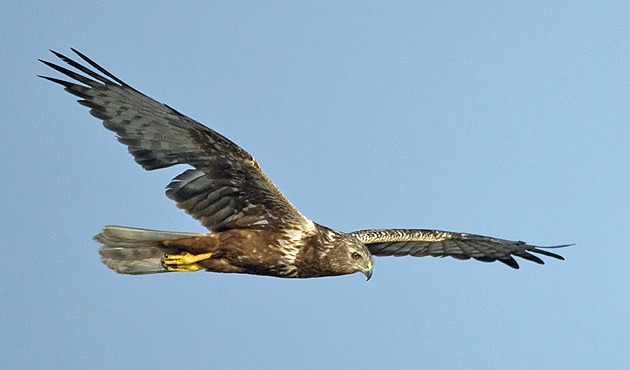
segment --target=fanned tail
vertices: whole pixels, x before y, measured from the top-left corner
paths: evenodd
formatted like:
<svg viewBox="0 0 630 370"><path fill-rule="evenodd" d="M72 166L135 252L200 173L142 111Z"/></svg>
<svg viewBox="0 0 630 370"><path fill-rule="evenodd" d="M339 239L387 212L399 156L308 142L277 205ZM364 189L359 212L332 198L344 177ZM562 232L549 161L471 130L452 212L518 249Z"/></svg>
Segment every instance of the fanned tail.
<svg viewBox="0 0 630 370"><path fill-rule="evenodd" d="M99 250L103 263L113 270L119 273L136 275L141 274L149 274L167 272L162 263L162 259L165 254L175 254L181 252L176 249L164 246L164 241L192 237L201 234L195 233L151 230L110 225L105 227L93 238L103 245Z"/></svg>

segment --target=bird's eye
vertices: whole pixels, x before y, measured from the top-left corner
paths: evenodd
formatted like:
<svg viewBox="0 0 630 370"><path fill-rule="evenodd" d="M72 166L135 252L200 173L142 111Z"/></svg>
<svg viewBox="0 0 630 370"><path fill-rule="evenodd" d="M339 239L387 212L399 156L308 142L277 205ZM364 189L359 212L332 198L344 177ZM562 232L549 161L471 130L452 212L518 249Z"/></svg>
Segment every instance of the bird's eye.
<svg viewBox="0 0 630 370"><path fill-rule="evenodd" d="M353 252L351 256L352 256L353 259L360 259L361 257L361 255L357 252Z"/></svg>

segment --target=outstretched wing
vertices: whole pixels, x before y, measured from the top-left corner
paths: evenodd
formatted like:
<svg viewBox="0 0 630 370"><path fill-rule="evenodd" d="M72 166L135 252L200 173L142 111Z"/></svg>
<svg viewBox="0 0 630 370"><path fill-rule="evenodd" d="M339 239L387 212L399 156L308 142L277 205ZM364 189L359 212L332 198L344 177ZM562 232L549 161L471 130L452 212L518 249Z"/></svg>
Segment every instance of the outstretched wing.
<svg viewBox="0 0 630 370"><path fill-rule="evenodd" d="M407 229L385 229L381 230L366 230L356 231L351 233L364 243L374 256L404 256L409 255L417 257L429 256L438 257L450 256L462 260L473 258L480 261L487 262L500 261L517 270L519 266L512 256L517 256L541 264L545 263L539 258L531 253L536 253L557 259L564 260L563 256L547 251L542 248L562 248L570 245L563 245L548 247L533 246L521 241L512 241L496 238L472 234L450 232L435 230Z"/></svg>
<svg viewBox="0 0 630 370"><path fill-rule="evenodd" d="M90 114L102 120L106 128L116 133L119 141L125 145L138 163L148 171L180 164L187 164L193 167L175 178L167 187L167 196L211 231L219 231L232 228L254 228L272 230L288 228L314 229L313 223L299 213L267 177L250 154L223 136L164 104L150 98L131 87L76 50L72 49L81 59L91 66L93 70L59 53L52 51L57 57L83 74L77 73L55 64L41 60L45 64L75 80L71 82L49 77L41 77L64 86L66 91L81 98L78 103L91 108Z"/></svg>

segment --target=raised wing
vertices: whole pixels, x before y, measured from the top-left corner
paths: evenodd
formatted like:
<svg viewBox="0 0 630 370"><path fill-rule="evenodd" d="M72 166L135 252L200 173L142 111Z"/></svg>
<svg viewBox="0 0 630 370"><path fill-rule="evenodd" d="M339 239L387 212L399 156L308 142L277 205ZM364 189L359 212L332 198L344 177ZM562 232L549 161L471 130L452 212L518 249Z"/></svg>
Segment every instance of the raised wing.
<svg viewBox="0 0 630 370"><path fill-rule="evenodd" d="M409 255L417 257L429 256L438 257L450 256L462 260L473 258L480 261L487 262L500 261L517 270L519 266L512 256L517 256L544 265L542 259L530 253L536 253L561 260L565 259L561 256L543 249L567 247L571 244L547 247L533 246L521 241L512 241L496 238L472 234L450 232L435 230L409 229L391 229L375 230L371 229L352 232L351 234L355 236L365 244L374 256L404 256Z"/></svg>
<svg viewBox="0 0 630 370"><path fill-rule="evenodd" d="M56 56L83 74L77 73L55 64L41 60L45 64L75 80L71 82L49 77L41 77L64 86L66 91L81 98L78 103L91 108L90 113L101 120L106 128L116 133L119 141L125 145L138 163L148 171L180 164L187 164L193 167L175 178L167 187L167 196L211 231L219 231L232 228L253 228L273 230L288 228L314 229L313 223L299 213L267 177L250 154L225 137L164 104L154 100L131 87L76 50L72 49L79 57L95 70L90 69L59 53L52 51Z"/></svg>

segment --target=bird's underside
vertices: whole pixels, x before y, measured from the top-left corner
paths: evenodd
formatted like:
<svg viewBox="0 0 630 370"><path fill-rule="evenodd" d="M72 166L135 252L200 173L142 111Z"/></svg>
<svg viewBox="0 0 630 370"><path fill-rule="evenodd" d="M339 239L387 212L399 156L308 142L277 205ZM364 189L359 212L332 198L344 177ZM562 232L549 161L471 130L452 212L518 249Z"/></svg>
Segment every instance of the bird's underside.
<svg viewBox="0 0 630 370"><path fill-rule="evenodd" d="M284 196L267 177L250 154L220 134L171 108L148 97L123 82L82 54L72 49L91 69L59 53L53 53L77 72L43 60L46 65L71 78L74 82L48 77L42 77L64 86L66 91L80 98L79 103L89 108L92 115L101 120L106 128L116 133L119 141L126 146L137 162L148 171L183 164L192 167L175 178L167 187L166 195L209 230L206 234L149 230L117 226L105 226L94 239L104 245L99 249L104 264L119 273L142 274L175 271L206 271L303 278L341 275L362 272L369 278L372 272L372 256L449 256L459 259L474 259L485 262L500 261L515 269L519 267L513 255L543 265L537 254L563 260L561 256L547 249L568 246L539 247L519 242L471 234L431 230L406 229L365 230L348 233L338 232L315 223L303 216Z"/></svg>

